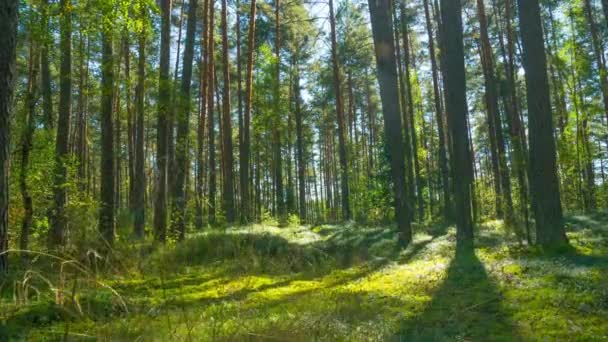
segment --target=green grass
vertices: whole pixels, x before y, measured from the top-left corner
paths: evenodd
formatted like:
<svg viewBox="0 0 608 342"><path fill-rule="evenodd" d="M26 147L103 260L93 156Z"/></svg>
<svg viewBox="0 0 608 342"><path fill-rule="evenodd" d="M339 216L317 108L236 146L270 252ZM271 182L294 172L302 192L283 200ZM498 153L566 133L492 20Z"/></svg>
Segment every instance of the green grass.
<svg viewBox="0 0 608 342"><path fill-rule="evenodd" d="M61 278L57 271L60 264L37 261L51 285L34 276L27 282L38 290L14 284L23 284L23 271L4 284L0 315L0 340L55 340L222 341L308 341L313 340L336 341L419 341L608 340L608 214L568 217L568 236L574 247L571 252L550 256L531 248L522 247L504 237L500 223L494 222L480 227L477 232L475 253L456 253L454 230L418 232L412 244L405 250L398 250L396 236L390 228L361 227L354 225L282 228L255 226L210 232L193 236L180 245L158 249L135 247L123 251L121 266L87 275L65 269ZM140 254L144 255L142 262L134 262ZM58 289L60 299L48 286Z"/></svg>

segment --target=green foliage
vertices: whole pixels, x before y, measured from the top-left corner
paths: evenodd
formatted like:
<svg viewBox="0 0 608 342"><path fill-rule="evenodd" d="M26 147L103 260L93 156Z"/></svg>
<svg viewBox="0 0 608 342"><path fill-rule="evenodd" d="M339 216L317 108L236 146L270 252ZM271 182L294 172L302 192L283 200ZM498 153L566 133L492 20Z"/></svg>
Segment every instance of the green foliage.
<svg viewBox="0 0 608 342"><path fill-rule="evenodd" d="M126 266L97 278L110 287L96 286L82 278L75 289L81 312L69 300L60 305L45 297L46 289L40 286L42 298L32 297L27 304L11 302L11 292L4 291L1 336L9 338L50 339L63 335L115 340L150 339L240 340L251 336L287 340L308 340L311 336L319 340L482 340L491 335L493 340L595 340L608 336L604 322L608 317L605 286L608 272L605 213L568 217L568 236L576 249L565 254L553 255L520 246L504 237L499 222L489 222L478 231L476 254L456 254L454 229L441 236L440 230L432 229L433 235L419 233L407 249L399 251L393 230L386 228L368 228L355 225L279 228L267 226L251 226L231 231L213 231L196 236L178 245L164 247L152 252L143 246L115 251L128 261L128 252L143 256L146 261L138 267ZM48 264L41 271L54 280ZM71 293L72 281L67 282L66 294Z"/></svg>

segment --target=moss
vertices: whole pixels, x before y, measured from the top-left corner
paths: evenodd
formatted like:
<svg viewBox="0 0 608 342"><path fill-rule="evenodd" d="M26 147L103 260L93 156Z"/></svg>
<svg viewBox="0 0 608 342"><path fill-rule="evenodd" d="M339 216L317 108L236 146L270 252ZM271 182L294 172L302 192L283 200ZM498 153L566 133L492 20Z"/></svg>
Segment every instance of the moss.
<svg viewBox="0 0 608 342"><path fill-rule="evenodd" d="M5 314L0 337L56 341L68 327L70 337L76 340L190 340L213 341L260 340L322 341L433 340L597 340L608 337L608 265L602 218L594 217L569 219L569 236L574 248L566 253L552 254L523 246L501 235L501 222L492 222L477 230L476 254L456 253L454 229L429 229L430 235L420 232L405 250L396 249L396 236L391 228L344 226L293 227L281 228L257 225L226 231L213 231L197 235L177 246L161 248L146 256L142 268L129 273L109 274L103 280L112 289L96 286L79 288L78 295L83 314L67 315L71 311L47 301L21 306L10 304L18 311ZM123 309L120 299L126 302L128 313Z"/></svg>

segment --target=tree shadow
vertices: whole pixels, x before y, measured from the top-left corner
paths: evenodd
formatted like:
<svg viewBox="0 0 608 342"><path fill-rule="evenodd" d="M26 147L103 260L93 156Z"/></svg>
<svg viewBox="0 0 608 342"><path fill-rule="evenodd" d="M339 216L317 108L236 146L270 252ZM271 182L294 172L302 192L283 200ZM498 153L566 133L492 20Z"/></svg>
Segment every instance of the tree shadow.
<svg viewBox="0 0 608 342"><path fill-rule="evenodd" d="M402 323L398 332L393 336L392 341L425 341L468 340L474 341L485 340L521 340L508 312L501 306L502 296L499 290L488 276L483 265L473 251L457 250L456 255L449 266L445 280L434 293L431 301L422 313Z"/></svg>

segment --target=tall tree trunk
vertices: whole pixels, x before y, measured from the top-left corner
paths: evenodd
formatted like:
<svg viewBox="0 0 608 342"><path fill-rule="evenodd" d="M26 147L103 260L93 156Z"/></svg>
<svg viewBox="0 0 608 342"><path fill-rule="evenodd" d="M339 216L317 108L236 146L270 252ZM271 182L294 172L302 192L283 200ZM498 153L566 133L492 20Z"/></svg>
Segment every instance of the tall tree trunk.
<svg viewBox="0 0 608 342"><path fill-rule="evenodd" d="M146 206L145 201L146 184L145 165L144 136L144 120L145 110L144 106L145 100L145 81L146 57L145 53L146 45L146 30L142 29L139 33L138 45L138 80L136 92L136 112L135 135L135 167L134 190L134 196L133 200L134 206L134 234L136 238L141 239L144 237L145 221L145 210ZM140 15L143 22L147 22L147 9L144 4L144 0L140 0Z"/></svg>
<svg viewBox="0 0 608 342"><path fill-rule="evenodd" d="M339 65L337 46L336 29L336 21L333 0L329 0L331 35L331 48L333 71L333 78L336 107L336 114L338 121L338 131L339 153L341 177L341 199L343 220L351 220L351 211L349 199L350 195L348 173L348 158L346 142L346 125L344 115L344 110L342 101L341 84ZM390 14L388 18L390 20Z"/></svg>
<svg viewBox="0 0 608 342"><path fill-rule="evenodd" d="M413 155L413 149L411 135L411 129L412 125L409 125L410 117L408 113L409 108L408 103L407 86L405 80L404 69L402 63L399 30L395 30L395 45L398 73L398 79L400 90L400 98L401 112L403 123L404 141L404 147L406 174L406 188L407 194L406 205L407 211L406 216L408 221L412 221L415 215L414 208L416 199ZM399 24L397 17L397 11L394 9L394 19L395 25Z"/></svg>
<svg viewBox="0 0 608 342"><path fill-rule="evenodd" d="M441 13L443 29L442 39L445 50L445 67L446 109L449 114L449 127L451 132L452 150L451 159L454 178L458 180L454 182L454 192L457 233L457 241L459 248L471 248L473 244L473 223L471 215L472 190L472 163L469 140L467 132L467 125L466 80L464 58L462 16L462 7L460 1L441 0Z"/></svg>
<svg viewBox="0 0 608 342"><path fill-rule="evenodd" d="M65 184L67 181L67 166L64 164L69 152L68 140L70 128L71 110L72 77L71 72L71 49L72 25L71 16L72 6L70 0L60 0L61 15L60 20L60 47L61 51L59 112L57 128L55 154L54 189L54 204L50 222L51 226L50 239L51 245L64 245L66 241L66 237L68 224L65 209L67 202L67 194Z"/></svg>
<svg viewBox="0 0 608 342"><path fill-rule="evenodd" d="M234 198L233 171L233 154L232 131L231 109L230 102L230 74L229 55L228 34L227 11L227 0L222 0L222 17L221 24L222 30L223 74L223 87L222 98L223 102L222 106L223 112L223 131L224 167L225 175L223 178L223 208L226 218L229 223L233 223L236 218Z"/></svg>
<svg viewBox="0 0 608 342"><path fill-rule="evenodd" d="M158 102L157 135L157 173L156 196L154 206L154 228L155 240L164 243L166 239L167 221L167 203L168 181L169 145L168 136L169 136L171 109L170 110L171 94L171 88L169 72L170 54L170 29L171 7L171 0L161 0L161 35L160 58Z"/></svg>
<svg viewBox="0 0 608 342"><path fill-rule="evenodd" d="M538 0L518 0L524 64L526 75L526 87L527 91L530 153L528 174L534 212L538 243L546 247L568 244L564 230L563 219L556 167L556 154L550 98L548 84L546 58L541 23L540 8Z"/></svg>
<svg viewBox="0 0 608 342"><path fill-rule="evenodd" d="M175 184L173 189L173 193L171 225L172 232L180 240L185 239L186 223L186 211L187 205L185 196L187 171L189 163L189 126L191 106L191 90L192 68L194 53L194 43L196 27L197 0L190 0L189 4L187 30L182 68L181 91L177 99L178 107L176 120L177 126L177 134L175 158L176 162L175 175Z"/></svg>
<svg viewBox="0 0 608 342"><path fill-rule="evenodd" d="M408 118L405 122L409 129L411 141L412 160L414 168L417 206L418 206L418 220L422 222L424 211L424 203L422 191L422 182L419 163L417 138L415 120L415 112L411 78L410 63L410 53L409 30L406 19L405 8L404 3L400 3L401 21L402 35L404 54L404 61L405 77L407 96L407 110L403 112L407 114Z"/></svg>
<svg viewBox="0 0 608 342"><path fill-rule="evenodd" d="M503 57L505 61L505 72L507 80L506 90L507 94L507 112L509 127L509 132L513 149L513 168L517 176L519 187L519 196L520 210L525 223L526 235L526 239L530 245L532 242L529 225L528 194L529 194L526 173L526 163L525 142L522 138L522 125L519 114L515 70L515 43L516 35L512 24L513 20L513 4L511 0L505 0L505 15L507 46L505 55Z"/></svg>
<svg viewBox="0 0 608 342"><path fill-rule="evenodd" d="M478 15L480 23L481 57L484 74L485 88L486 92L485 96L490 126L490 135L494 135L494 140L496 144L496 149L495 153L499 168L500 190L501 202L503 206L502 211L504 214L505 223L510 226L514 225L514 220L513 205L511 191L510 173L507 164L505 146L498 102L498 92L494 67L494 59L488 33L488 27L484 2L483 0L477 0Z"/></svg>
<svg viewBox="0 0 608 342"><path fill-rule="evenodd" d="M0 45L3 49L0 49L0 81L2 85L0 88L0 276L8 272L8 230L9 192L10 131L10 125L12 110L12 100L14 88L16 47L17 39L18 9L19 0L8 0L1 2L0 7Z"/></svg>
<svg viewBox="0 0 608 342"><path fill-rule="evenodd" d="M407 213L405 189L405 180L402 129L398 98L398 84L395 55L394 35L392 21L390 0L383 0L375 1L369 0L369 4L376 58L378 79L380 88L385 130L389 151L394 190L395 212L399 230L399 240L402 246L409 244L412 238L411 226L406 214Z"/></svg>
<svg viewBox="0 0 608 342"><path fill-rule="evenodd" d="M209 223L213 225L216 223L216 193L217 189L216 170L216 150L215 146L214 97L215 86L214 77L215 72L214 65L215 57L214 48L215 48L214 35L215 0L210 0L209 11L209 19L208 32L209 36L208 43L208 67L207 72L208 82L207 80L208 88L208 133L209 175L209 190L208 194L209 208Z"/></svg>
<svg viewBox="0 0 608 342"><path fill-rule="evenodd" d="M276 65L276 76L274 94L274 119L273 132L274 152L274 177L276 201L277 215L282 222L285 217L285 203L283 183L282 148L281 131L280 127L281 95L280 87L281 79L281 58L280 54L281 46L281 34L280 11L281 5L280 0L275 0L275 43Z"/></svg>
<svg viewBox="0 0 608 342"><path fill-rule="evenodd" d="M130 63L130 45L129 32L125 31L123 34L123 51L125 83L126 111L127 111L127 143L128 165L128 201L127 201L130 214L133 215L134 211L133 209L134 185L135 160L134 153L134 118L132 104L131 76L130 71L131 68Z"/></svg>
<svg viewBox="0 0 608 342"><path fill-rule="evenodd" d="M245 223L250 220L252 212L249 193L250 193L250 184L249 175L251 142L250 139L250 128L252 104L253 82L253 59L255 46L255 38L256 0L250 0L250 13L248 34L247 61L245 99L245 105L243 119L243 137L241 141L240 158L240 178L241 200L241 223Z"/></svg>
<svg viewBox="0 0 608 342"><path fill-rule="evenodd" d="M307 165L304 154L305 152L305 145L303 129L303 114L301 110L300 83L300 78L299 67L296 61L295 66L295 72L294 88L295 110L296 131L297 141L297 154L298 168L299 212L300 220L303 222L307 222L306 200L306 192L305 188L306 184L306 165Z"/></svg>
<svg viewBox="0 0 608 342"><path fill-rule="evenodd" d="M445 132L444 133L445 125L444 114L442 109L440 87L439 83L438 68L435 53L435 49L433 31L429 7L429 0L424 0L425 16L429 47L429 54L431 62L434 102L437 125L439 143L439 164L441 176L441 186L443 193L443 214L445 222L449 223L453 220L452 209L452 204L450 198L449 169L446 149Z"/></svg>
<svg viewBox="0 0 608 342"><path fill-rule="evenodd" d="M113 33L111 28L105 28L102 34L102 61L101 68L102 72L101 91L101 163L100 167L101 175L100 194L101 192L100 207L99 230L105 243L111 245L114 239L115 223L115 166L114 164L115 160L113 136L114 136L112 114L113 110L114 90L114 70L112 42L112 35ZM105 15L109 15L109 9L104 9Z"/></svg>
<svg viewBox="0 0 608 342"><path fill-rule="evenodd" d="M203 0L203 5L202 16L203 14L202 25L203 25L200 44L201 48L201 64L199 69L200 75L200 89L201 107L199 115L199 120L197 130L197 171L196 194L196 217L195 226L199 229L203 227L204 215L204 210L203 206L204 198L205 165L204 152L204 137L206 120L208 108L207 98L207 89L208 85L207 80L208 62L209 58L208 47L209 31L208 18L209 0Z"/></svg>
<svg viewBox="0 0 608 342"><path fill-rule="evenodd" d="M30 38L29 56L28 79L27 90L24 115L22 124L21 147L21 161L19 178L19 182L23 205L24 212L22 222L19 248L22 250L27 250L33 215L33 204L32 197L29 191L28 176L30 161L30 153L32 148L34 133L36 128L35 111L38 100L38 76L39 60L38 43L32 38Z"/></svg>

